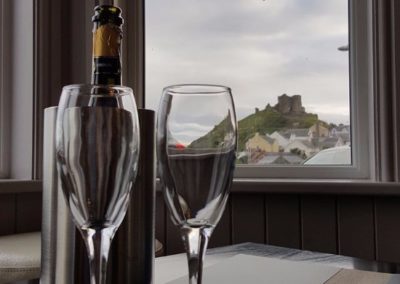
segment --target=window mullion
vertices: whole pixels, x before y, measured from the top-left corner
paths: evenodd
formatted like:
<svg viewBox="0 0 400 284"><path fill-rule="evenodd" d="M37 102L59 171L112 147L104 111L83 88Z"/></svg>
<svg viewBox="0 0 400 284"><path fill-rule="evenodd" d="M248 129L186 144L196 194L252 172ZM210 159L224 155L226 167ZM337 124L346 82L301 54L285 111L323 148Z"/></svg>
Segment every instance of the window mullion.
<svg viewBox="0 0 400 284"><path fill-rule="evenodd" d="M392 17L391 26L392 24L391 34L393 38L392 43L392 64L393 92L393 100L392 109L394 117L393 118L394 123L393 127L394 141L394 147L395 147L393 155L395 159L394 168L394 180L399 183L400 179L400 116L400 112L399 114L400 106L400 38L399 34L400 30L400 5L399 1L392 0Z"/></svg>
<svg viewBox="0 0 400 284"><path fill-rule="evenodd" d="M9 177L10 161L9 153L10 137L10 71L8 69L10 66L10 19L10 4L9 0L5 0L0 2L0 178L5 178Z"/></svg>
<svg viewBox="0 0 400 284"><path fill-rule="evenodd" d="M145 23L144 25L145 17L145 1L143 0L136 1L124 0L119 0L114 3L121 8L123 12L123 16L125 20L123 30L124 37L122 43L122 68L123 84L133 89L135 95L137 106L140 108L144 107L145 93Z"/></svg>
<svg viewBox="0 0 400 284"><path fill-rule="evenodd" d="M400 160L398 148L399 148L397 134L399 125L398 104L396 89L399 83L399 78L395 78L398 71L400 61L397 58L396 28L396 24L400 20L398 11L393 10L394 5L398 6L397 1L387 0L384 1L374 0L374 6L376 18L374 20L374 40L375 88L374 106L375 114L374 123L375 121L376 134L374 138L376 144L375 148L376 162L376 173L378 181L399 181L399 164Z"/></svg>

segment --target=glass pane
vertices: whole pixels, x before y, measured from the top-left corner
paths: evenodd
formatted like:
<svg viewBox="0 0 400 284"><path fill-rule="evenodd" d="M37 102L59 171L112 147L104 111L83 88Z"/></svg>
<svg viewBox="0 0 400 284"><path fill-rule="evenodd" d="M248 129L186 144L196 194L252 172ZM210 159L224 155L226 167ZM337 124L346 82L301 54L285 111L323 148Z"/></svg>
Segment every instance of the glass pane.
<svg viewBox="0 0 400 284"><path fill-rule="evenodd" d="M239 122L239 144L238 163L256 165L292 165L351 164L349 68L349 52L348 1L292 0L147 0L146 8L146 107L157 110L162 88L169 85L184 83L201 83L225 85L232 88Z"/></svg>

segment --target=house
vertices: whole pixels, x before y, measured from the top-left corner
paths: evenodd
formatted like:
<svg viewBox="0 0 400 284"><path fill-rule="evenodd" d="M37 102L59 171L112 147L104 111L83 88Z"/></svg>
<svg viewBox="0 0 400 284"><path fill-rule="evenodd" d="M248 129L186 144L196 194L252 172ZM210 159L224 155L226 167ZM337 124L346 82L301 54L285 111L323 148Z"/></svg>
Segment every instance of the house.
<svg viewBox="0 0 400 284"><path fill-rule="evenodd" d="M317 152L318 152L318 148L311 142L306 140L295 140L291 142L284 148L284 152L291 152L297 150L303 153L307 157L309 157Z"/></svg>
<svg viewBox="0 0 400 284"><path fill-rule="evenodd" d="M278 141L266 135L261 135L257 132L255 135L246 142L246 148L248 152L259 150L266 152L279 152L279 146Z"/></svg>
<svg viewBox="0 0 400 284"><path fill-rule="evenodd" d="M343 145L350 145L351 143L351 134L348 132L342 132L344 133L339 133L338 132L337 137L341 139Z"/></svg>
<svg viewBox="0 0 400 284"><path fill-rule="evenodd" d="M272 134L268 135L271 138L276 140L281 148L282 149L287 146L287 145L290 141L289 140L286 136L282 135L281 132L277 131L274 131Z"/></svg>
<svg viewBox="0 0 400 284"><path fill-rule="evenodd" d="M318 146L320 150L337 147L344 146L345 144L342 139L343 138L337 137L328 137L324 139L322 139L318 142Z"/></svg>
<svg viewBox="0 0 400 284"><path fill-rule="evenodd" d="M171 149L177 149L181 150L187 147L186 146L186 145L174 137L170 130L168 130L168 147Z"/></svg>
<svg viewBox="0 0 400 284"><path fill-rule="evenodd" d="M248 164L249 162L249 153L245 151L241 151L243 152L238 152L237 155L236 160L237 164Z"/></svg>
<svg viewBox="0 0 400 284"><path fill-rule="evenodd" d="M350 134L350 125L346 125L340 124L339 126L335 127L330 130L330 136L336 136L342 134Z"/></svg>
<svg viewBox="0 0 400 284"><path fill-rule="evenodd" d="M309 135L313 137L313 138L320 137L328 137L330 133L329 129L323 125L325 124L319 121L313 125L309 128Z"/></svg>
<svg viewBox="0 0 400 284"><path fill-rule="evenodd" d="M309 129L307 128L301 128L297 129L291 129L285 130L280 132L281 135L290 141L299 140L310 140Z"/></svg>
<svg viewBox="0 0 400 284"><path fill-rule="evenodd" d="M260 166L265 165L291 165L300 164L302 163L304 159L298 155L293 153L287 153L282 152L278 153L267 153L263 158L259 160L256 164Z"/></svg>
<svg viewBox="0 0 400 284"><path fill-rule="evenodd" d="M247 151L248 155L247 164L256 164L262 159L266 156L267 153L266 152L259 149L255 150L250 150L248 153Z"/></svg>

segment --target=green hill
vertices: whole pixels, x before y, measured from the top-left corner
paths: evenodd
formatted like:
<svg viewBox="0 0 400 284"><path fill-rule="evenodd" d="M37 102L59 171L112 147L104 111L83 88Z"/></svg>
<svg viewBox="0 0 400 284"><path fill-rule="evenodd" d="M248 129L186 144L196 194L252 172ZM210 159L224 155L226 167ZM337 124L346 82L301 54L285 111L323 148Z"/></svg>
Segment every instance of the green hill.
<svg viewBox="0 0 400 284"><path fill-rule="evenodd" d="M248 139L252 137L258 132L261 134L270 134L277 130L300 128L309 128L318 121L318 115L315 114L305 113L295 115L291 114L284 115L271 106L267 106L264 110L260 110L238 121L238 150L241 151L245 149L245 144ZM211 145L223 136L223 128L226 127L226 119L219 124L215 126L214 129L204 136L193 142L188 146L191 147L202 145Z"/></svg>
<svg viewBox="0 0 400 284"><path fill-rule="evenodd" d="M286 129L301 128L309 128L318 121L318 116L315 114L311 114L307 113L296 115L284 115L279 112L271 107L266 107L266 108L248 116L238 122L239 131L238 146L238 150L240 151L244 150L246 141L250 138L254 136L257 132L261 134L272 134L274 131Z"/></svg>
<svg viewBox="0 0 400 284"><path fill-rule="evenodd" d="M188 147L191 148L211 148L219 144L220 142L223 138L225 134L225 129L228 128L232 129L231 118L230 113L223 121L217 125L208 133L202 137L192 142Z"/></svg>

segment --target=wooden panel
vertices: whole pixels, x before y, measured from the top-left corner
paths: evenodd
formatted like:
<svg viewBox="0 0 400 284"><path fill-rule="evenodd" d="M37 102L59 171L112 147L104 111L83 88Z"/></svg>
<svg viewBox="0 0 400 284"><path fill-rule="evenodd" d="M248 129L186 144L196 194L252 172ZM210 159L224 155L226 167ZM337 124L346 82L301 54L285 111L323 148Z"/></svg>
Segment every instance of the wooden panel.
<svg viewBox="0 0 400 284"><path fill-rule="evenodd" d="M304 196L301 198L302 236L302 249L321 252L333 253L337 253L337 233L336 210L336 198L329 196Z"/></svg>
<svg viewBox="0 0 400 284"><path fill-rule="evenodd" d="M15 215L16 211L15 204L15 195L13 194L0 194L0 236L4 235L13 234L15 229Z"/></svg>
<svg viewBox="0 0 400 284"><path fill-rule="evenodd" d="M74 268L74 283L81 284L86 284L90 283L90 278L89 280L90 275L89 260L88 258L86 246L82 237L78 230L76 230L75 233L75 245ZM114 253L117 250L113 250ZM108 265L109 269L110 265Z"/></svg>
<svg viewBox="0 0 400 284"><path fill-rule="evenodd" d="M184 252L184 245L182 240L180 234L178 227L173 224L168 213L167 212L166 223L166 245L165 250L167 255L179 253Z"/></svg>
<svg viewBox="0 0 400 284"><path fill-rule="evenodd" d="M400 263L400 214L400 197L381 197L353 196L302 195L300 200L299 195L279 194L272 194L266 195L264 205L260 194L251 193L247 194L233 192L230 206L228 205L222 218L210 241L210 247L220 246L247 241L258 242L263 242L263 238L270 244L279 246L342 254L355 257ZM157 231L159 236L165 233L165 250L167 254L183 252L184 248L178 230L171 222L168 213L164 213L165 223L157 222ZM164 220L162 214L158 213L157 220ZM260 226L265 232L259 233Z"/></svg>
<svg viewBox="0 0 400 284"><path fill-rule="evenodd" d="M252 242L261 243L265 243L265 231L266 233L265 224L265 204L264 195L259 194L255 195L235 194L237 195L232 195L232 243Z"/></svg>
<svg viewBox="0 0 400 284"><path fill-rule="evenodd" d="M9 283L10 284L40 284L40 280L38 279L35 279L31 280L21 281Z"/></svg>
<svg viewBox="0 0 400 284"><path fill-rule="evenodd" d="M400 198L396 197L385 198L376 198L375 202L376 226L376 243L377 249L376 254L377 260L381 261L385 261L394 262L400 263Z"/></svg>
<svg viewBox="0 0 400 284"><path fill-rule="evenodd" d="M231 222L230 218L231 214L230 203L228 200L228 203L221 219L210 239L209 247L218 247L232 244L231 243ZM182 240L178 229L172 222L169 215L167 208L166 207L165 224L166 228L165 229L165 241L164 250L167 255L173 254L180 253L184 252L184 245Z"/></svg>
<svg viewBox="0 0 400 284"><path fill-rule="evenodd" d="M209 248L225 246L230 245L232 241L231 238L231 199L229 199L226 206L225 210L210 239Z"/></svg>
<svg viewBox="0 0 400 284"><path fill-rule="evenodd" d="M229 199L221 219L212 235L210 239L209 247L217 247L229 245L231 244L231 202ZM182 240L178 229L172 222L169 215L167 208L165 208L166 213L165 226L166 226L165 231L165 244L164 249L167 255L173 254L180 253L184 252L184 245Z"/></svg>
<svg viewBox="0 0 400 284"><path fill-rule="evenodd" d="M42 190L42 181L32 180L9 180L5 179L1 180L0 178L0 194L15 194L20 193L37 192L41 192Z"/></svg>
<svg viewBox="0 0 400 284"><path fill-rule="evenodd" d="M155 235L156 239L162 243L165 249L166 240L165 227L166 218L165 205L162 192L156 192L156 202L155 231Z"/></svg>
<svg viewBox="0 0 400 284"><path fill-rule="evenodd" d="M300 240L300 226L299 199L297 195L266 195L266 218L267 244L293 248L300 248L301 241Z"/></svg>
<svg viewBox="0 0 400 284"><path fill-rule="evenodd" d="M338 216L339 246L339 254L368 259L375 260L375 253L374 218L374 209L373 198L356 196L357 197L340 197L338 200Z"/></svg>
<svg viewBox="0 0 400 284"><path fill-rule="evenodd" d="M16 204L17 208L16 219L16 233L20 233L36 231L40 231L41 227L42 202L42 193L26 193L24 194L18 194Z"/></svg>

